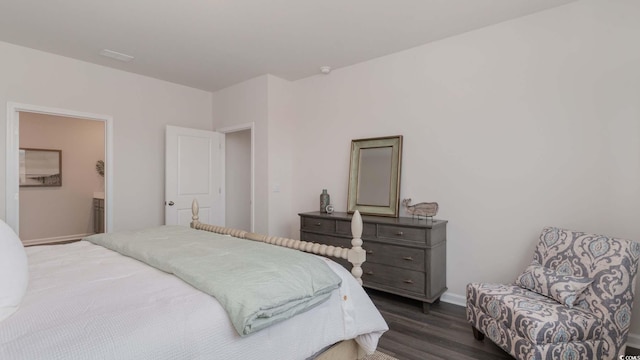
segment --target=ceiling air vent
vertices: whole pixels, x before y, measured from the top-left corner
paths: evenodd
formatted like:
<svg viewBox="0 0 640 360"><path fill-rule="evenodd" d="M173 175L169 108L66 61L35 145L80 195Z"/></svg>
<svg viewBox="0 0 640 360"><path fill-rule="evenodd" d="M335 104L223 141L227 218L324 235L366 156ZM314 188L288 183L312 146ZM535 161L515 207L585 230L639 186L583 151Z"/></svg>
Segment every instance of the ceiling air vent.
<svg viewBox="0 0 640 360"><path fill-rule="evenodd" d="M100 55L111 58L121 61L125 62L129 62L134 59L134 57L129 55L124 54L110 50L106 49L104 49L99 52Z"/></svg>

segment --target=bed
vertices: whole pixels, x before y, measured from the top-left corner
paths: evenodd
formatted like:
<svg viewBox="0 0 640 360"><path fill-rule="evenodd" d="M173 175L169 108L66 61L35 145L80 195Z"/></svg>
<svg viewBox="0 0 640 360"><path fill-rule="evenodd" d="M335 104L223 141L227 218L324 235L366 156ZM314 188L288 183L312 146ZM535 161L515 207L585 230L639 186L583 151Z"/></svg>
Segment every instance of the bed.
<svg viewBox="0 0 640 360"><path fill-rule="evenodd" d="M354 214L352 222L352 248L339 248L203 224L198 221L198 205L194 200L192 229L187 230L209 236L223 236L235 242L269 244L299 250L318 255L304 255L320 259L340 281L338 287L327 294L327 299L296 315L246 334L240 334L234 318L228 314L225 303L195 288L175 275L88 241L82 241L70 244L29 247L25 249L29 272L28 287L14 313L3 320L0 311L0 359L276 359L356 359L373 352L380 336L389 328L361 286L362 264L365 260L361 239L362 223L359 214ZM355 265L351 273L327 258L332 256L347 259Z"/></svg>

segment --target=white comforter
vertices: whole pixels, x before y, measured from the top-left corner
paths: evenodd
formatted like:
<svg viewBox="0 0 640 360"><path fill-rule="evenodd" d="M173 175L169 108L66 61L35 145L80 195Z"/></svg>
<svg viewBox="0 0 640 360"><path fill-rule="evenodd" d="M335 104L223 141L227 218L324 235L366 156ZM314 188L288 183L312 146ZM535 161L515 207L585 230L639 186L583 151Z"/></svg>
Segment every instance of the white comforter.
<svg viewBox="0 0 640 360"><path fill-rule="evenodd" d="M238 335L224 310L214 298L199 291L175 277L101 247L83 241L66 245L32 247L27 249L30 270L29 287L18 311L0 324L0 359L65 359L150 359L306 359L325 347L341 340L354 338L367 352L372 352L387 325L366 294L346 270L334 262L326 260L330 266L343 280L341 288L333 293L329 301L295 317L243 338Z"/></svg>

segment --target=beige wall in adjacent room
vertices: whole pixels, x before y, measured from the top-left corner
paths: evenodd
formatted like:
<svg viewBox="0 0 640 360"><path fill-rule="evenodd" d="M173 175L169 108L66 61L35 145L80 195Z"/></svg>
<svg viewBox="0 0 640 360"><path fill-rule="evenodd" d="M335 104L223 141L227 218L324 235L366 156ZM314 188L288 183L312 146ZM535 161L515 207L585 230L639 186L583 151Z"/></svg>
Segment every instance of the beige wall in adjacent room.
<svg viewBox="0 0 640 360"><path fill-rule="evenodd" d="M93 192L104 192L104 178L96 172L96 161L104 160L105 148L105 122L96 121L23 112L20 115L20 148L56 149L62 151L62 187L20 187L20 237L23 241L40 240L63 237L75 237L93 233Z"/></svg>

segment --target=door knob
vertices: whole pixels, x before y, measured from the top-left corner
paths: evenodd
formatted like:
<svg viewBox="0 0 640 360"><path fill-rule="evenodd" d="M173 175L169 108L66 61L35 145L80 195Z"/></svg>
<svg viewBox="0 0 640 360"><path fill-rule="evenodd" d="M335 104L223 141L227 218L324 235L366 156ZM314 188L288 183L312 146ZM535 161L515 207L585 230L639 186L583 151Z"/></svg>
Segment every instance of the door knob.
<svg viewBox="0 0 640 360"><path fill-rule="evenodd" d="M173 201L169 201L168 205L171 206L173 206L175 203Z"/></svg>

